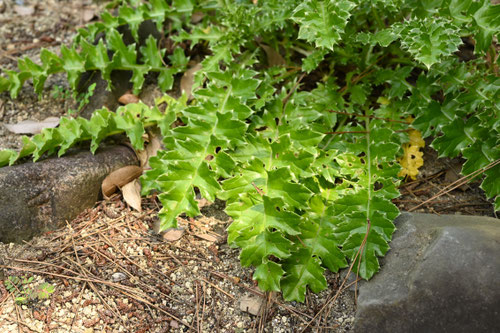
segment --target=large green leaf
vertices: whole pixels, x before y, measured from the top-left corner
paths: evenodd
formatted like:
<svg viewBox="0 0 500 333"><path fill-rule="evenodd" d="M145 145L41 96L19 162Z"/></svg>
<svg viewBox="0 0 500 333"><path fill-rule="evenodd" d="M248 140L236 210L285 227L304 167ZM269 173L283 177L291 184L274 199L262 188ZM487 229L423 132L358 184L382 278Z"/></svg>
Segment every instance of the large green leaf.
<svg viewBox="0 0 500 333"><path fill-rule="evenodd" d="M324 268L321 267L321 263L318 257L312 255L311 250L304 248L295 253L283 262L283 268L286 273L281 282L281 285L284 298L288 301L297 301L304 302L306 289L308 286L312 291L317 293L327 287L327 283L325 277L323 276Z"/></svg>

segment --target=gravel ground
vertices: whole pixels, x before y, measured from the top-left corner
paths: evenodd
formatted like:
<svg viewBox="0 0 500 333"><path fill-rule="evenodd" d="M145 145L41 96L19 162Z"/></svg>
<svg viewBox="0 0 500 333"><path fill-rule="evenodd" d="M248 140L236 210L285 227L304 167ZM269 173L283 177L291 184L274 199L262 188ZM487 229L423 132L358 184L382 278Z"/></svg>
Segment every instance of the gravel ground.
<svg viewBox="0 0 500 333"><path fill-rule="evenodd" d="M35 280L24 289L33 288L46 281L55 287L55 291L48 300L34 300L24 305L17 305L11 295L0 286L0 327L3 332L17 332L20 327L36 332L210 332L299 332L325 305L330 315L320 323L317 319L307 331L349 332L351 328L355 311L353 291L344 291L336 302L330 302L341 282L338 274L328 273L329 288L318 294L307 293L306 303L285 302L278 293L262 294L252 279L252 269L240 267L238 258L239 250L228 247L225 238L225 230L231 219L222 212L224 202L217 202L201 208L203 215L195 219L178 218L182 236L177 240L170 239L170 234L156 235L151 231L157 219L158 204L153 196L143 202L143 213L132 211L123 203L120 196L115 197L88 210L64 228L38 237L23 245L0 244L0 265L5 265L4 276L30 276ZM256 306L253 314L246 308Z"/></svg>
<svg viewBox="0 0 500 333"><path fill-rule="evenodd" d="M38 0L0 0L0 70L17 70L17 58L27 56L39 63L39 56L41 49L45 48L58 55L61 44L69 45L78 28L83 25L92 13L98 13L100 7L90 0ZM21 136L10 133L2 124L13 124L26 120L33 120L40 121L51 116L62 116L71 108L75 109L75 102L70 98L51 98L52 92L56 87L67 91L68 85L65 75L63 73L49 76L45 85L45 89L40 97L35 92L30 82L26 83L22 89L17 99L12 100L7 92L0 93L0 149L18 149L21 145ZM25 12L33 10L31 14Z"/></svg>

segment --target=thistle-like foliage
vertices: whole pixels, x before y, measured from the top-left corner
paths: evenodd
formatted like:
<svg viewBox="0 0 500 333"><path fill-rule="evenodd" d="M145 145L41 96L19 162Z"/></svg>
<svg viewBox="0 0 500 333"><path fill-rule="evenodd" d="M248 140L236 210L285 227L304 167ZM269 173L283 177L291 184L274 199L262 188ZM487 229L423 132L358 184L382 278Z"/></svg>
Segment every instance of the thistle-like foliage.
<svg viewBox="0 0 500 333"><path fill-rule="evenodd" d="M141 104L126 105L115 112L97 109L90 120L63 118L58 128L43 130L41 134L25 139L21 151L0 150L0 166L15 163L20 157L31 156L36 160L55 151L61 155L78 142L89 140L93 153L107 136L121 132L126 133L135 149L142 149L144 130L150 126L159 126L165 148L149 161L151 169L142 176L143 195L156 190L163 207L159 214L162 229L175 227L179 214L200 215L196 199L198 194L211 201L218 198L226 201L226 211L233 220L228 229L228 244L241 248L241 265L255 267L254 277L262 290L282 291L285 299L303 301L307 289L317 292L327 287L324 270L336 271L349 265L363 278L370 279L379 269L378 258L385 255L395 228L393 221L399 213L391 201L399 195L398 159L411 127L421 132L423 138L433 136L432 146L443 156L463 156L466 160L462 171L465 175L485 169L481 187L489 198L496 197L495 208L500 211L500 87L497 52L492 43L499 30L499 8L488 1L342 0L234 1L155 0L141 5L136 0L120 7L116 16L104 12L100 21L80 30L73 46L61 48L61 57L43 49L39 64L27 58L19 60L19 71L5 71L0 77L0 91L9 91L14 98L26 80L31 80L36 91L41 93L47 76L57 72L66 72L71 85L75 87L82 72L97 69L109 83L112 70L129 70L136 93L141 89L146 74L155 71L161 90L170 90L176 73L183 72L195 50L202 56L201 69L195 76L192 100L164 97L153 109ZM150 20L173 41L180 44L169 55L152 36L145 38L140 46L125 43L119 32L126 23L135 41L140 42L140 27L143 20ZM467 38L475 40L474 60L466 62L456 52ZM287 64L283 66L267 67L273 63ZM106 37L93 43L102 33Z"/></svg>

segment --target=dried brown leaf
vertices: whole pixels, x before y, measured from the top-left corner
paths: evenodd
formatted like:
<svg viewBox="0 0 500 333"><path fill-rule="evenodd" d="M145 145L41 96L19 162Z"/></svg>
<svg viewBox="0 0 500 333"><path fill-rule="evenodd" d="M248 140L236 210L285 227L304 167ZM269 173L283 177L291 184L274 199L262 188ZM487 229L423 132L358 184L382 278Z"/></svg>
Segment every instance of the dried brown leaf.
<svg viewBox="0 0 500 333"><path fill-rule="evenodd" d="M3 124L10 132L17 134L36 134L40 133L43 128L54 128L58 126L61 118L55 117L49 117L39 122L31 120L26 120L16 124Z"/></svg>
<svg viewBox="0 0 500 333"><path fill-rule="evenodd" d="M197 200L198 204L198 208L200 209L204 207L208 206L212 204L213 203L204 198L200 198L202 199Z"/></svg>
<svg viewBox="0 0 500 333"><path fill-rule="evenodd" d="M202 64L198 63L186 71L182 77L180 83L181 91L186 93L188 97L188 99L191 99L192 95L192 87L194 83L194 76L196 72L202 69Z"/></svg>
<svg viewBox="0 0 500 333"><path fill-rule="evenodd" d="M207 234L195 233L194 235L197 237L207 241L217 243L220 239L218 237L211 235Z"/></svg>
<svg viewBox="0 0 500 333"><path fill-rule="evenodd" d="M142 150L135 150L136 155L140 163L140 165L146 169L145 165L147 164L148 160L148 153L146 149Z"/></svg>
<svg viewBox="0 0 500 333"><path fill-rule="evenodd" d="M449 166L449 167L446 171L444 181L448 184L454 183L460 179L461 179L460 171L462 168L462 164L459 162L452 162ZM464 192L469 189L469 186L466 184L463 185L459 187L459 189Z"/></svg>
<svg viewBox="0 0 500 333"><path fill-rule="evenodd" d="M143 171L142 167L133 165L123 167L112 172L103 180L101 188L104 196L108 197L112 194L119 188L127 184L141 175Z"/></svg>
<svg viewBox="0 0 500 333"><path fill-rule="evenodd" d="M284 58L273 48L267 45L261 43L260 46L264 51L266 53L268 64L270 67L277 66L282 66L286 65L286 62Z"/></svg>
<svg viewBox="0 0 500 333"><path fill-rule="evenodd" d="M141 196L141 187L140 183L137 178L122 187L121 189L123 196L124 199L127 204L136 210L140 212L142 211L141 204L142 197Z"/></svg>
<svg viewBox="0 0 500 333"><path fill-rule="evenodd" d="M95 16L95 11L93 9L87 8L82 11L82 19L84 22L88 22L92 20Z"/></svg>
<svg viewBox="0 0 500 333"><path fill-rule="evenodd" d="M134 103L138 103L140 99L139 98L139 97L129 92L128 92L119 97L118 102L121 104L125 105Z"/></svg>
<svg viewBox="0 0 500 333"><path fill-rule="evenodd" d="M251 314L255 316L259 315L263 302L262 298L254 296L246 295L240 299L240 310Z"/></svg>
<svg viewBox="0 0 500 333"><path fill-rule="evenodd" d="M172 229L168 229L162 236L163 240L171 242L179 240L183 235L185 231L185 229L183 228L170 228Z"/></svg>
<svg viewBox="0 0 500 333"><path fill-rule="evenodd" d="M195 24L198 23L205 17L205 13L201 12L193 12L193 13L191 17L191 23Z"/></svg>
<svg viewBox="0 0 500 333"><path fill-rule="evenodd" d="M146 147L147 157L147 161L145 164L145 169L146 169L150 168L149 163L149 159L152 157L157 155L157 153L161 148L162 141L160 135L152 132L150 133L149 134L149 142L147 146Z"/></svg>

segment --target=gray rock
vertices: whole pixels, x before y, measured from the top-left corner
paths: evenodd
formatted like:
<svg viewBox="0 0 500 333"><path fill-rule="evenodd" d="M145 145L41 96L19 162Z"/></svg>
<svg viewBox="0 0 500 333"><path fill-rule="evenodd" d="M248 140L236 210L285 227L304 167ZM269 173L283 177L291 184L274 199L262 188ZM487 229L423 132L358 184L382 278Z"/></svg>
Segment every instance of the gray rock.
<svg viewBox="0 0 500 333"><path fill-rule="evenodd" d="M88 151L75 152L59 158L51 158L35 163L28 163L7 167L0 168L0 242L19 242L30 238L46 231L55 229L64 224L66 220L71 220L86 208L93 206L99 197L102 180L112 171L124 166L138 164L135 153L129 148L125 146L115 146L99 149L94 156Z"/></svg>
<svg viewBox="0 0 500 333"><path fill-rule="evenodd" d="M381 260L382 266L381 271L370 281L362 284L359 291L358 306L354 327L354 332L406 332L454 332L500 332L500 221L492 218L467 216L440 216L425 214L404 214L396 220L397 230L390 245L391 249L385 258Z"/></svg>

